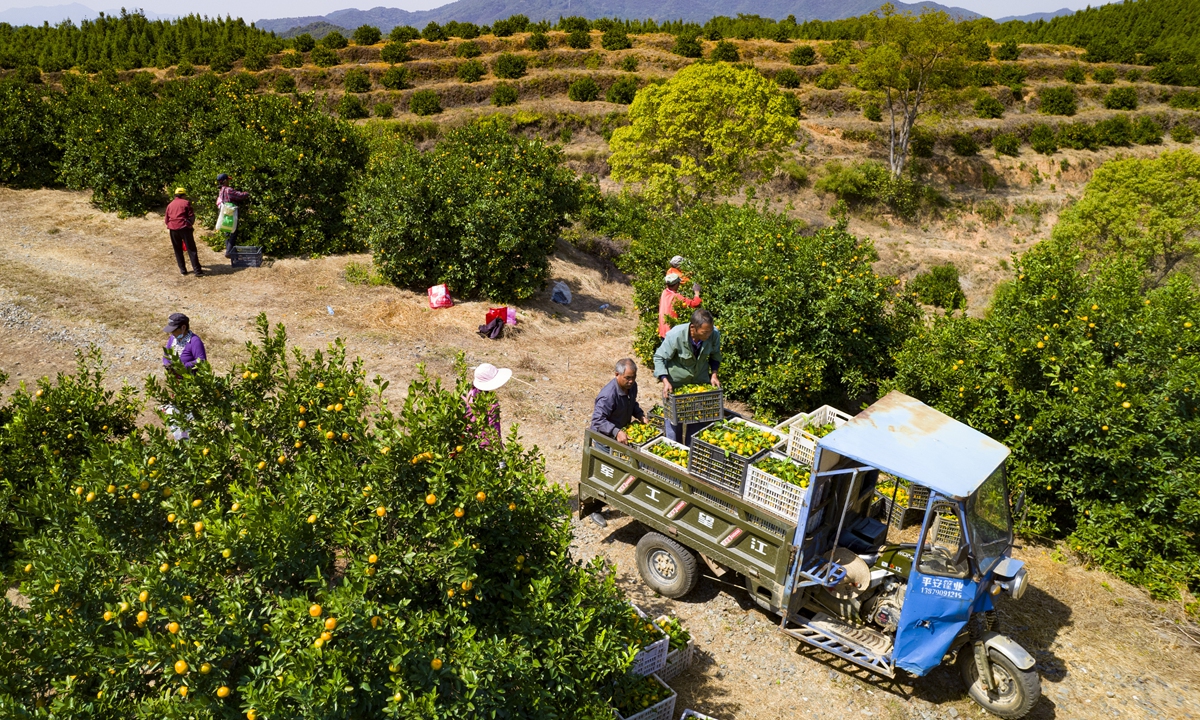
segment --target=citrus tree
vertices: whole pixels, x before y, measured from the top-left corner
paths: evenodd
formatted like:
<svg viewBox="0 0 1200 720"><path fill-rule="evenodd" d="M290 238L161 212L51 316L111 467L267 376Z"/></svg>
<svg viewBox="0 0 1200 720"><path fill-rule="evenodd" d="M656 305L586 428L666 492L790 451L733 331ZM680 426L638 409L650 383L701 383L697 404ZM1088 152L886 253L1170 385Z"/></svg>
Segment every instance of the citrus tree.
<svg viewBox="0 0 1200 720"><path fill-rule="evenodd" d="M0 184L16 187L41 187L55 184L62 151L58 146L61 93L52 91L42 85L5 81L0 83Z"/></svg>
<svg viewBox="0 0 1200 720"><path fill-rule="evenodd" d="M526 300L545 286L549 274L548 255L553 251L558 232L578 208L580 181L562 164L561 151L540 141L520 138L496 123L474 123L450 133L428 153L393 138L384 138L350 206L348 215L357 235L368 240L381 274L397 285L421 290L445 282L455 294L465 297L483 296L504 302Z"/></svg>
<svg viewBox="0 0 1200 720"><path fill-rule="evenodd" d="M613 132L609 162L615 180L642 184L644 193L655 202L683 203L717 194L735 192L749 173L769 173L779 161L782 150L794 142L797 123L787 98L777 85L754 69L719 63L697 63L681 70L663 84L652 84L638 92L629 110L629 124Z"/></svg>
<svg viewBox="0 0 1200 720"><path fill-rule="evenodd" d="M312 355L289 351L282 327L272 332L260 316L260 338L226 376L201 363L194 375L177 366L145 390L151 399L183 410L172 418L191 438L178 443L161 427L149 424L128 437L93 443L87 460L69 465L62 455L44 457L57 481L38 488L44 527L21 543L15 565L26 607L0 602L0 713L7 717L182 718L330 718L597 717L614 682L630 664L634 622L609 570L571 561L568 497L546 482L539 453L522 448L514 428L504 444L481 444L465 436L465 366L453 388L421 374L395 411L380 398L388 383L366 380L359 361L349 361L340 342Z"/></svg>

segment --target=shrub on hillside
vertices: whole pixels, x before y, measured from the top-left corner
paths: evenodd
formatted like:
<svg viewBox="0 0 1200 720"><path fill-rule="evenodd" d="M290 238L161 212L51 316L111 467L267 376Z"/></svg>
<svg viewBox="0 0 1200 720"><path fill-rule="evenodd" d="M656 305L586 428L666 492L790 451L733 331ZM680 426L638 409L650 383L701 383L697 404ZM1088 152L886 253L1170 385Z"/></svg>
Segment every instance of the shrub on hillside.
<svg viewBox="0 0 1200 720"><path fill-rule="evenodd" d="M432 42L438 42L447 40L449 36L441 26L435 22L429 22L421 32L422 39Z"/></svg>
<svg viewBox="0 0 1200 720"><path fill-rule="evenodd" d="M291 39L292 47L298 52L303 53L312 51L317 45L316 40L308 33L303 33Z"/></svg>
<svg viewBox="0 0 1200 720"><path fill-rule="evenodd" d="M468 83L472 83L480 81L486 73L486 67L482 62L476 59L471 59L459 65L457 71L458 78L461 82Z"/></svg>
<svg viewBox="0 0 1200 720"><path fill-rule="evenodd" d="M491 103L495 106L507 106L516 104L518 100L518 91L516 87L507 83L497 83L494 88L491 99Z"/></svg>
<svg viewBox="0 0 1200 720"><path fill-rule="evenodd" d="M391 29L388 35L389 41L396 43L407 43L416 40L420 38L420 33L415 27L404 25L397 25Z"/></svg>
<svg viewBox="0 0 1200 720"><path fill-rule="evenodd" d="M1084 122L1066 123L1060 125L1057 135L1057 144L1062 147L1080 150L1095 150L1099 145L1099 140L1096 130L1091 124Z"/></svg>
<svg viewBox="0 0 1200 720"><path fill-rule="evenodd" d="M801 66L807 66L815 64L817 60L817 54L814 48L809 45L798 45L789 52L788 59L791 64Z"/></svg>
<svg viewBox="0 0 1200 720"><path fill-rule="evenodd" d="M56 184L58 166L64 151L58 146L61 130L61 117L62 95L40 86L0 83L0 184L12 187L42 187Z"/></svg>
<svg viewBox="0 0 1200 720"><path fill-rule="evenodd" d="M394 106L389 102L377 102L372 109L373 114L377 117L386 119L392 117L394 112Z"/></svg>
<svg viewBox="0 0 1200 720"><path fill-rule="evenodd" d="M358 27L353 33L352 38L355 44L361 46L369 46L374 45L380 42L382 38L382 32L375 26L365 24Z"/></svg>
<svg viewBox="0 0 1200 720"><path fill-rule="evenodd" d="M911 129L910 136L909 149L914 157L923 158L932 158L934 154L936 143L936 137L935 133L922 126L915 126Z"/></svg>
<svg viewBox="0 0 1200 720"><path fill-rule="evenodd" d="M996 81L1001 84L1013 88L1020 88L1027 78L1027 71L1022 65L1014 63L1005 63L998 66L996 70Z"/></svg>
<svg viewBox="0 0 1200 720"><path fill-rule="evenodd" d="M1032 149L1040 154L1051 155L1058 151L1057 134L1054 128L1048 125L1042 124L1038 124L1030 131L1029 140Z"/></svg>
<svg viewBox="0 0 1200 720"><path fill-rule="evenodd" d="M903 217L912 217L918 211L922 197L922 190L910 177L894 178L885 166L878 162L869 160L846 165L834 160L825 165L825 174L813 184L817 190L831 194L852 205L861 205L876 203L887 206Z"/></svg>
<svg viewBox="0 0 1200 720"><path fill-rule="evenodd" d="M1002 155L1015 156L1019 155L1021 141L1017 135L1010 133L999 133L992 137L992 146L998 156Z"/></svg>
<svg viewBox="0 0 1200 720"><path fill-rule="evenodd" d="M981 63L971 66L968 70L968 76L967 83L972 86L977 87L989 87L996 84L996 72L994 67L990 65Z"/></svg>
<svg viewBox="0 0 1200 720"><path fill-rule="evenodd" d="M566 44L573 49L587 49L591 47L591 40L590 33L586 30L581 29L572 31L567 35Z"/></svg>
<svg viewBox="0 0 1200 720"><path fill-rule="evenodd" d="M600 86L590 77L585 77L571 83L568 88L568 98L573 101L578 102L590 102L596 100L600 95Z"/></svg>
<svg viewBox="0 0 1200 720"><path fill-rule="evenodd" d="M381 59L385 62L392 64L404 62L411 59L409 45L405 42L397 42L393 41L384 45L381 51Z"/></svg>
<svg viewBox="0 0 1200 720"><path fill-rule="evenodd" d="M606 101L612 103L628 105L632 103L636 96L638 89L638 80L636 76L628 75L620 78L611 85L606 95Z"/></svg>
<svg viewBox="0 0 1200 720"><path fill-rule="evenodd" d="M332 67L340 64L340 59L336 51L324 46L314 48L310 55L312 62L319 67Z"/></svg>
<svg viewBox="0 0 1200 720"><path fill-rule="evenodd" d="M624 29L618 26L614 26L603 33L601 40L601 45L605 50L612 51L617 51L632 48L632 43Z"/></svg>
<svg viewBox="0 0 1200 720"><path fill-rule="evenodd" d="M380 84L384 87L391 90L399 90L411 87L411 75L407 68L396 65L391 65L383 74L380 79Z"/></svg>
<svg viewBox="0 0 1200 720"><path fill-rule="evenodd" d="M546 50L549 46L549 41L547 35L544 33L539 31L531 34L527 41L527 48L534 51L539 51Z"/></svg>
<svg viewBox="0 0 1200 720"><path fill-rule="evenodd" d="M499 78L506 79L517 79L525 75L527 66L525 57L511 53L502 53L493 61L492 70L494 75Z"/></svg>
<svg viewBox="0 0 1200 720"><path fill-rule="evenodd" d="M1183 109L1200 110L1200 90L1196 91L1180 91L1173 94L1168 101L1169 106L1173 108Z"/></svg>
<svg viewBox="0 0 1200 720"><path fill-rule="evenodd" d="M738 62L740 59L740 55L736 45L728 41L722 40L716 44L710 55L710 59L714 61L725 62Z"/></svg>
<svg viewBox="0 0 1200 720"><path fill-rule="evenodd" d="M972 156L977 154L979 150L979 144L970 133L952 133L949 139L951 147L955 154L962 156Z"/></svg>
<svg viewBox="0 0 1200 720"><path fill-rule="evenodd" d="M1093 78L1097 83L1104 84L1113 84L1116 80L1116 73L1114 69L1107 67L1095 69L1093 73Z"/></svg>
<svg viewBox="0 0 1200 720"><path fill-rule="evenodd" d="M681 34L676 36L672 51L673 53L686 58L700 58L702 55L702 46L695 36L691 36L688 34Z"/></svg>
<svg viewBox="0 0 1200 720"><path fill-rule="evenodd" d="M918 274L906 284L906 291L922 303L951 311L967 308L967 301L961 286L958 270L953 263L945 263L931 268Z"/></svg>
<svg viewBox="0 0 1200 720"><path fill-rule="evenodd" d="M244 69L250 71L261 71L267 69L270 65L270 59L262 49L257 47L252 47L247 49L246 53L242 60Z"/></svg>
<svg viewBox="0 0 1200 720"><path fill-rule="evenodd" d="M578 207L579 182L561 162L560 151L539 141L513 137L502 127L471 125L451 132L431 151L423 153L408 145L398 145L379 155L357 194L350 213L352 225L370 244L381 273L398 286L422 289L445 282L455 295L463 297L484 297L503 302L526 300L544 288L548 275L548 255L553 251L558 233Z"/></svg>
<svg viewBox="0 0 1200 720"><path fill-rule="evenodd" d="M1012 40L1008 40L1000 45L995 51L995 56L997 60L1006 61L1015 61L1019 59L1020 55L1020 50L1016 42Z"/></svg>
<svg viewBox="0 0 1200 720"><path fill-rule="evenodd" d="M990 95L984 95L975 102L974 109L977 117L985 119L995 119L1003 117L1005 107L1001 101Z"/></svg>
<svg viewBox="0 0 1200 720"><path fill-rule="evenodd" d="M282 53L280 63L282 67L292 69L301 67L303 64L303 57L301 53L292 51Z"/></svg>
<svg viewBox="0 0 1200 720"><path fill-rule="evenodd" d="M777 72L774 79L776 83L782 87L792 89L799 87L801 83L801 79L798 73L790 68L784 68Z"/></svg>
<svg viewBox="0 0 1200 720"><path fill-rule="evenodd" d="M640 314L635 351L648 364L657 343L657 308L662 286L662 268L672 255L687 247L689 276L704 287L704 307L713 312L722 335L721 383L730 396L751 402L758 411L778 416L827 403L848 406L850 399L869 392L891 371L889 349L915 331L916 309L907 299L895 297L896 281L876 274L871 265L877 258L871 241L851 236L842 224L807 234L802 225L781 215L759 212L750 207L699 204L678 215L631 216L625 227L613 229L632 238L629 251L617 261L634 279L634 303Z"/></svg>
<svg viewBox="0 0 1200 720"><path fill-rule="evenodd" d="M425 89L414 92L410 98L409 105L409 110L414 114L421 116L427 116L441 113L443 109L440 102L440 97L436 91Z"/></svg>
<svg viewBox="0 0 1200 720"><path fill-rule="evenodd" d="M1189 144L1193 142L1195 134L1189 125L1181 122L1173 126L1170 132L1170 136L1173 141L1183 144Z"/></svg>
<svg viewBox="0 0 1200 720"><path fill-rule="evenodd" d="M468 59L477 57L481 55L482 51L478 44L472 40L459 43L455 48L454 55L461 58Z"/></svg>
<svg viewBox="0 0 1200 720"><path fill-rule="evenodd" d="M352 120L365 118L368 116L368 112L362 101L357 95L347 93L342 96L337 106L337 112L339 117L345 120Z"/></svg>
<svg viewBox="0 0 1200 720"><path fill-rule="evenodd" d="M1128 116L1122 114L1096 122L1095 129L1098 142L1103 145L1119 147L1132 145L1135 132L1134 127Z"/></svg>
<svg viewBox="0 0 1200 720"><path fill-rule="evenodd" d="M1104 107L1108 109L1123 110L1133 110L1137 109L1138 103L1138 98L1136 89L1132 87L1125 86L1112 88L1105 96L1103 102Z"/></svg>
<svg viewBox="0 0 1200 720"><path fill-rule="evenodd" d="M1077 109L1077 97L1074 89L1069 86L1056 86L1042 89L1039 93L1039 111L1045 114L1067 116L1075 116Z"/></svg>
<svg viewBox="0 0 1200 720"><path fill-rule="evenodd" d="M880 106L876 103L872 101L864 104L862 108L863 116L872 122L882 122L882 112Z"/></svg>
<svg viewBox="0 0 1200 720"><path fill-rule="evenodd" d="M332 50L344 49L348 44L347 38L338 31L334 30L322 37L318 44L322 47L328 48Z"/></svg>
<svg viewBox="0 0 1200 720"><path fill-rule="evenodd" d="M1064 79L1068 82L1074 84L1082 84L1086 82L1086 74L1082 65L1075 63L1067 67L1064 71Z"/></svg>
<svg viewBox="0 0 1200 720"><path fill-rule="evenodd" d="M1164 134L1163 127L1153 118L1149 116L1143 116L1138 118L1134 125L1134 142L1138 144L1147 145L1156 145L1161 144Z"/></svg>
<svg viewBox="0 0 1200 720"><path fill-rule="evenodd" d="M295 92L297 86L295 79L291 74L281 73L276 76L272 84L272 88L276 93L285 94Z"/></svg>
<svg viewBox="0 0 1200 720"><path fill-rule="evenodd" d="M124 718L185 716L295 718L325 713L334 701L344 717L408 716L442 720L479 716L600 717L612 682L620 682L629 664L636 620L607 566L570 561L569 497L546 480L541 455L524 449L515 433L486 447L466 438L466 367L462 361L449 387L420 373L395 409L381 401L382 379L368 383L360 361L349 361L340 342L310 356L289 345L281 327L273 334L260 317L258 338L225 376L207 369L149 384L146 392L159 403L188 402L190 442L180 443L152 424L116 443L98 436L70 459L38 451L39 460L57 472L35 500L44 525L22 545L17 563L27 608L0 602L6 652L0 658L0 694L14 711L43 698L42 715L78 716L82 703L94 717ZM28 427L4 427L1 438L41 444ZM79 408L91 395L82 391L71 397Z"/></svg>
<svg viewBox="0 0 1200 720"><path fill-rule="evenodd" d="M985 62L991 59L992 53L992 49L985 38L976 36L968 39L965 43L965 55L968 60L979 62Z"/></svg>
<svg viewBox="0 0 1200 720"><path fill-rule="evenodd" d="M622 71L631 73L637 71L639 61L637 55L626 55L620 59L616 66Z"/></svg>
<svg viewBox="0 0 1200 720"><path fill-rule="evenodd" d="M343 77L343 87L346 92L351 93L362 93L369 92L371 88L371 81L370 76L365 69L354 68L347 71Z"/></svg>
<svg viewBox="0 0 1200 720"><path fill-rule="evenodd" d="M815 83L816 87L825 90L834 90L840 87L842 81L840 73L835 69L831 68L823 72L817 79Z"/></svg>

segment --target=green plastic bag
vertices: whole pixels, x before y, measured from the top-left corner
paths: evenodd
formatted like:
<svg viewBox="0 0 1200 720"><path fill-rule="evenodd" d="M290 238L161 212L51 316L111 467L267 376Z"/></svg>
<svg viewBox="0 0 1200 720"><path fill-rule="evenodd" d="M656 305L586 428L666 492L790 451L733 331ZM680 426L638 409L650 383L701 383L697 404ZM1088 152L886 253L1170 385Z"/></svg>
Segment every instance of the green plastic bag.
<svg viewBox="0 0 1200 720"><path fill-rule="evenodd" d="M236 205L228 202L222 204L218 217L215 231L231 233L235 231L237 227L238 217L238 209Z"/></svg>

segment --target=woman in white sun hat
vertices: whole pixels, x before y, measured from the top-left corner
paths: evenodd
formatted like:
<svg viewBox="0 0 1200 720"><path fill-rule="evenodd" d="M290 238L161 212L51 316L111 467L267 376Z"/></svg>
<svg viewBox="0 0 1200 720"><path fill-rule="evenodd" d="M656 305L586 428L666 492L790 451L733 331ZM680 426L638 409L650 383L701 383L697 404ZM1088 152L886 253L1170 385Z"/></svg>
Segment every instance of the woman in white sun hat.
<svg viewBox="0 0 1200 720"><path fill-rule="evenodd" d="M481 447L487 447L493 442L502 447L502 431L500 419L500 408L494 392L503 386L512 376L512 370L505 368L499 368L489 363L484 363L475 368L472 388L465 397L467 424L467 437L476 439Z"/></svg>

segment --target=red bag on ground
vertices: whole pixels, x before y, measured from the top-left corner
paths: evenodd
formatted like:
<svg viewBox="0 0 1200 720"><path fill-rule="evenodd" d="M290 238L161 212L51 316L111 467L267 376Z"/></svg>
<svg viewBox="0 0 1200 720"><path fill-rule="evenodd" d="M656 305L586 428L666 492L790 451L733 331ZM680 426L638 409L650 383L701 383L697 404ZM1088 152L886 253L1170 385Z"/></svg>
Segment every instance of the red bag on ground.
<svg viewBox="0 0 1200 720"><path fill-rule="evenodd" d="M429 305L431 309L436 309L452 307L454 303L445 284L441 284L430 287L427 291L429 298Z"/></svg>
<svg viewBox="0 0 1200 720"><path fill-rule="evenodd" d="M508 312L508 308L504 306L497 308L490 308L486 314L485 319L485 324L490 322L495 319L500 319L503 321L507 321Z"/></svg>

